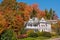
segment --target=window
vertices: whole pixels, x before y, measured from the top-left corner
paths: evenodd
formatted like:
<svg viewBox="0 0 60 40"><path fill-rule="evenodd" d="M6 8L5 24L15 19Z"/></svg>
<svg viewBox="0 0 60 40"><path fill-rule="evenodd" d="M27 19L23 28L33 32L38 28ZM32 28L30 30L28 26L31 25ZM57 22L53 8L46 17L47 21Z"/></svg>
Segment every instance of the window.
<svg viewBox="0 0 60 40"><path fill-rule="evenodd" d="M37 26L37 24L33 24L33 26Z"/></svg>
<svg viewBox="0 0 60 40"><path fill-rule="evenodd" d="M45 27L45 25L40 25L43 27Z"/></svg>
<svg viewBox="0 0 60 40"><path fill-rule="evenodd" d="M28 26L32 26L32 24L28 23Z"/></svg>
<svg viewBox="0 0 60 40"><path fill-rule="evenodd" d="M39 23L34 23L33 26L37 26L38 24Z"/></svg>

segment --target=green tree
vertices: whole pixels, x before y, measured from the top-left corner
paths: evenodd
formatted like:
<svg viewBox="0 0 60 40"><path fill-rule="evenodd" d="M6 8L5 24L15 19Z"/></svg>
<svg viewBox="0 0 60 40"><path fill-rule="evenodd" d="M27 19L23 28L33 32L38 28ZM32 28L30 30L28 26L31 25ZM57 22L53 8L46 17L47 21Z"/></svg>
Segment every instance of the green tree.
<svg viewBox="0 0 60 40"><path fill-rule="evenodd" d="M46 17L46 19L50 19L50 15L47 9L45 9Z"/></svg>
<svg viewBox="0 0 60 40"><path fill-rule="evenodd" d="M36 17L36 15L37 11L33 8L32 13L31 11L31 16L29 17L33 18L31 17Z"/></svg>
<svg viewBox="0 0 60 40"><path fill-rule="evenodd" d="M5 30L1 35L1 40L16 40L16 36L14 36L13 31L12 29L7 29L9 30Z"/></svg>
<svg viewBox="0 0 60 40"><path fill-rule="evenodd" d="M48 19L52 19L53 21L54 17L57 18L59 18L55 16L57 16L55 12L51 7L49 11L46 9L45 10L47 20Z"/></svg>
<svg viewBox="0 0 60 40"><path fill-rule="evenodd" d="M53 19L53 12L52 8L51 7L49 11L50 17L50 19Z"/></svg>

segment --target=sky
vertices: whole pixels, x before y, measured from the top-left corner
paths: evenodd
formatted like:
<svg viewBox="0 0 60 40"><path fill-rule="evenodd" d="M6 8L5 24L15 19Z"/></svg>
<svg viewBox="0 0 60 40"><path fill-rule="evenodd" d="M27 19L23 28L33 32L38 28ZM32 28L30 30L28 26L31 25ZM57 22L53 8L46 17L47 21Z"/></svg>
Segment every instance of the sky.
<svg viewBox="0 0 60 40"><path fill-rule="evenodd" d="M55 11L59 18L60 20L60 0L17 0L17 2L23 2L29 5L36 4L38 4L39 9L42 10L48 9L49 10L51 8ZM1 3L2 0L0 0Z"/></svg>

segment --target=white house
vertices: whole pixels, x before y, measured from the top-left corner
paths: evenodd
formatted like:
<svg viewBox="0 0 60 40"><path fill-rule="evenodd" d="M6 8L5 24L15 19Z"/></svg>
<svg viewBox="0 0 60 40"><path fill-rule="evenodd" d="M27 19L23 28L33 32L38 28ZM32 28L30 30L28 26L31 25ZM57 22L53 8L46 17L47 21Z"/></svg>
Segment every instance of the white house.
<svg viewBox="0 0 60 40"><path fill-rule="evenodd" d="M43 17L39 22L40 22L38 26L38 30L41 32L42 31L51 32L51 23L46 21Z"/></svg>
<svg viewBox="0 0 60 40"><path fill-rule="evenodd" d="M54 23L52 24L57 23L57 20L46 20L43 18L40 19L42 20L37 20L39 19L35 17L31 19L25 24L26 28L24 29L32 29L36 31L37 30L41 32L44 31L49 32L53 31L51 29L51 23Z"/></svg>

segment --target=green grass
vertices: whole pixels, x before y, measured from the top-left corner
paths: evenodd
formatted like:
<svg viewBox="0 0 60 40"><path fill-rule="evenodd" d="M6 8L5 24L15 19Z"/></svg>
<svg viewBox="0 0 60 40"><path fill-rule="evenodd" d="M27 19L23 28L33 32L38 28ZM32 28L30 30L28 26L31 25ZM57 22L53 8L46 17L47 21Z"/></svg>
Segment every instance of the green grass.
<svg viewBox="0 0 60 40"><path fill-rule="evenodd" d="M46 40L50 38L47 37L38 37L36 38L30 37L22 39L19 40Z"/></svg>

